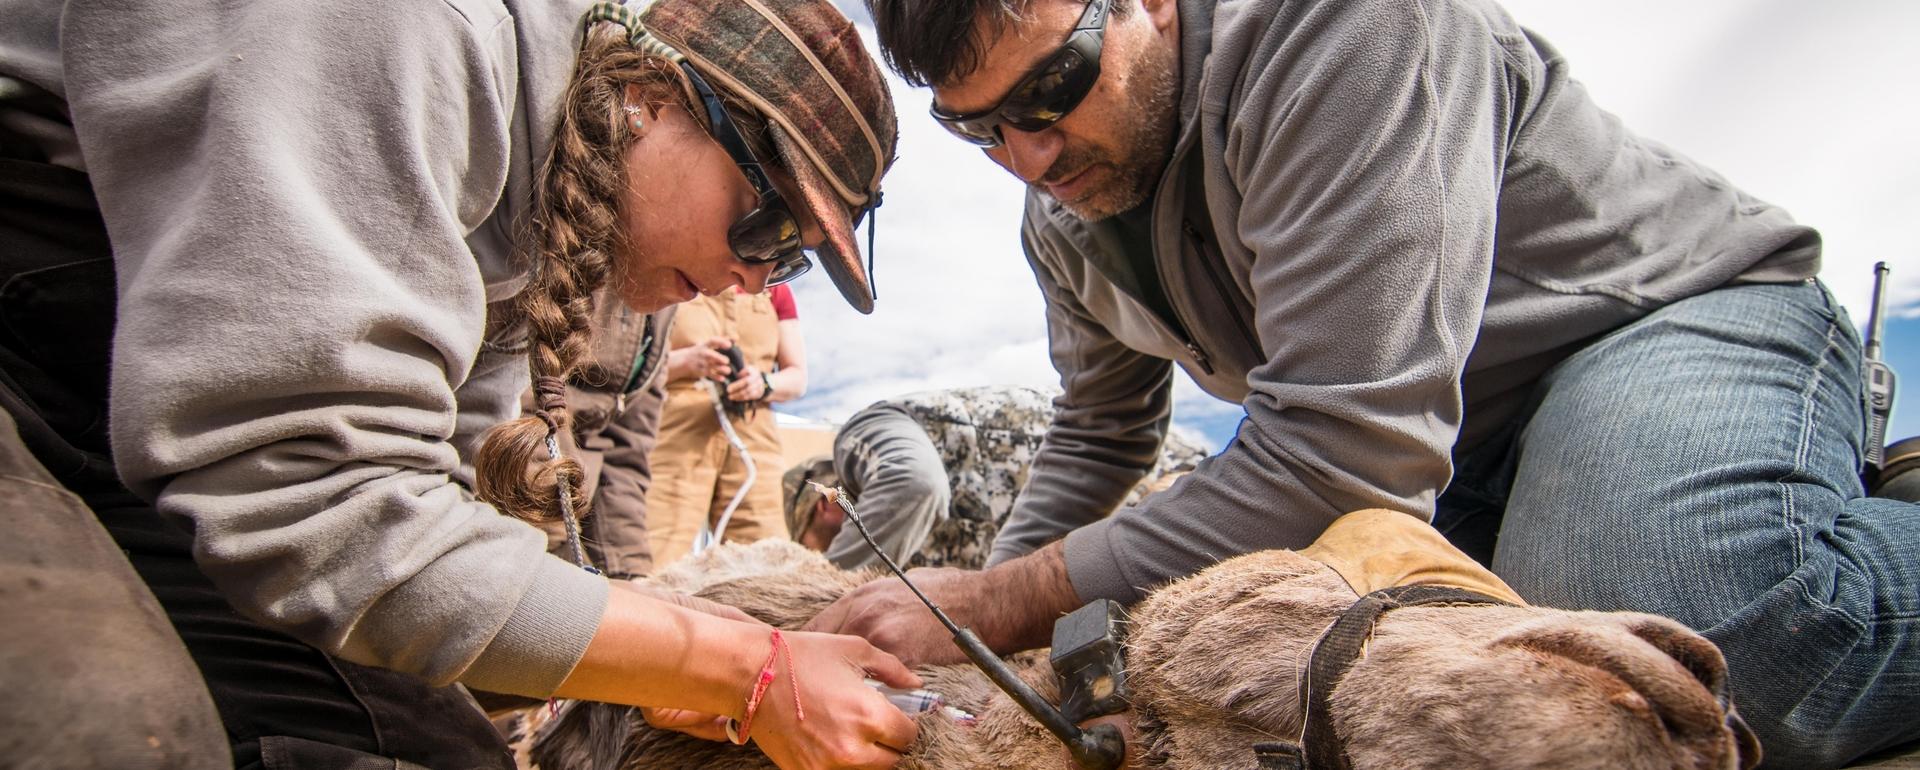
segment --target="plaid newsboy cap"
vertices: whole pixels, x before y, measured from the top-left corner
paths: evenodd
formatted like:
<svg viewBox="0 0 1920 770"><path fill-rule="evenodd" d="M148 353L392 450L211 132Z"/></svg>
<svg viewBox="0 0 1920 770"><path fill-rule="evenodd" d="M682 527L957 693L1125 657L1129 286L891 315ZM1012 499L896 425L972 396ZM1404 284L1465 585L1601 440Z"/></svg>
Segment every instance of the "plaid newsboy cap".
<svg viewBox="0 0 1920 770"><path fill-rule="evenodd" d="M657 0L643 11L640 19L650 33L680 51L704 77L756 109L769 121L774 142L828 238L819 255L842 294L861 312L872 311L872 287L852 232L859 214L878 202L880 180L896 156L897 122L887 83L852 25L828 0Z"/></svg>

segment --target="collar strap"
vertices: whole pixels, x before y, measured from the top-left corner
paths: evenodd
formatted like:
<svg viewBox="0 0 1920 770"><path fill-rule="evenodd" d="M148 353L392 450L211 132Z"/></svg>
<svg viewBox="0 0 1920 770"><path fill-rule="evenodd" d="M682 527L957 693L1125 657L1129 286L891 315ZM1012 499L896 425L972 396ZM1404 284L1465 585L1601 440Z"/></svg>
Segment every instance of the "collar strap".
<svg viewBox="0 0 1920 770"><path fill-rule="evenodd" d="M1445 586L1417 585L1386 588L1365 595L1348 608L1316 642L1307 670L1307 685L1302 688L1303 732L1301 746L1294 747L1283 744L1260 744L1254 747L1263 767L1311 770L1350 770L1351 763L1333 723L1330 702L1331 694L1358 659L1380 618L1387 612L1401 607L1435 605L1477 605L1514 606L1510 603L1481 593Z"/></svg>

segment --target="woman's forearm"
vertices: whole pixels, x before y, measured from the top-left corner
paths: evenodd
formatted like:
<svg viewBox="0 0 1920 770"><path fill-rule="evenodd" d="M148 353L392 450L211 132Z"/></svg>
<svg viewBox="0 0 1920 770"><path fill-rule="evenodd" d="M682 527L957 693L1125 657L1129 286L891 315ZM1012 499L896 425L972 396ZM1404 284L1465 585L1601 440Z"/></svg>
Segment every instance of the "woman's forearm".
<svg viewBox="0 0 1920 770"><path fill-rule="evenodd" d="M805 394L807 387L806 371L804 367L782 368L768 375L768 381L772 388L768 401L781 402L797 399Z"/></svg>
<svg viewBox="0 0 1920 770"><path fill-rule="evenodd" d="M748 692L772 645L767 626L722 618L662 601L635 592L612 590L602 621L580 662L557 690L555 696L643 706L686 709L741 718Z"/></svg>

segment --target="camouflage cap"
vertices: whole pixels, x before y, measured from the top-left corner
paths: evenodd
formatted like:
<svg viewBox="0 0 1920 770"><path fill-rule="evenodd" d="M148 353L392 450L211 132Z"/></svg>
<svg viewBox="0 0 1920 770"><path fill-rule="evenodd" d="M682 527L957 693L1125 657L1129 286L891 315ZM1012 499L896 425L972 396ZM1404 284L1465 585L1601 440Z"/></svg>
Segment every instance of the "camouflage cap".
<svg viewBox="0 0 1920 770"><path fill-rule="evenodd" d="M804 201L827 235L818 256L844 297L863 314L872 311L873 292L853 231L858 214L877 202L880 180L895 157L897 126L888 85L850 22L827 0L656 0L640 14L648 32L676 49L719 89L751 105L768 120L773 142L802 190Z"/></svg>
<svg viewBox="0 0 1920 770"><path fill-rule="evenodd" d="M783 474L782 481L784 516L791 538L798 540L811 524L816 504L821 496L808 482L815 482L829 486L838 486L839 480L830 455L818 455L794 465Z"/></svg>

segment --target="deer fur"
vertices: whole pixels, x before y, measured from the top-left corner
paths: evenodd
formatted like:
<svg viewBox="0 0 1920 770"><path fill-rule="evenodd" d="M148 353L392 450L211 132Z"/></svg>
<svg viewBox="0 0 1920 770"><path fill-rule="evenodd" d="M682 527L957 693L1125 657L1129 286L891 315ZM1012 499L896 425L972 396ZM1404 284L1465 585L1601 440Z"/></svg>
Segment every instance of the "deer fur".
<svg viewBox="0 0 1920 770"><path fill-rule="evenodd" d="M1668 619L1637 613L1580 612L1537 607L1431 606L1399 609L1384 615L1360 658L1332 694L1333 722L1357 770L1431 768L1674 768L1734 770L1758 764L1759 746L1711 694L1725 675L1725 661L1710 642ZM1317 636L1358 597L1332 569L1290 551L1270 551L1238 557L1157 591L1132 609L1128 653L1135 759L1141 767L1186 770L1255 767L1252 743L1299 739L1301 674ZM845 572L792 542L762 541L749 546L725 545L680 562L648 582L732 605L782 628L796 628L845 593L879 574ZM909 770L1071 768L1073 763L1054 739L970 666L935 666L918 670L930 687L979 719L964 727L936 711L919 716L920 736L899 767ZM739 769L774 767L757 749L700 740L647 726L634 708L576 702L541 732L533 756L543 770ZM1052 701L1058 688L1043 654L1029 653L1011 659L1024 678Z"/></svg>

